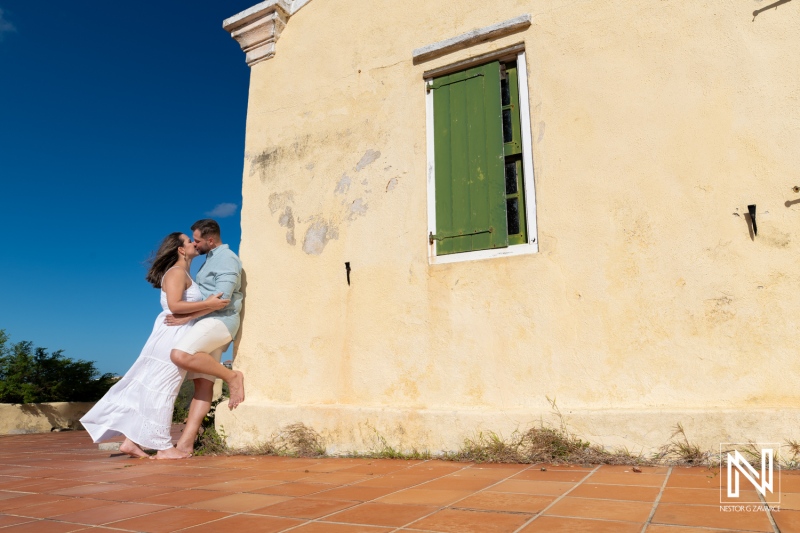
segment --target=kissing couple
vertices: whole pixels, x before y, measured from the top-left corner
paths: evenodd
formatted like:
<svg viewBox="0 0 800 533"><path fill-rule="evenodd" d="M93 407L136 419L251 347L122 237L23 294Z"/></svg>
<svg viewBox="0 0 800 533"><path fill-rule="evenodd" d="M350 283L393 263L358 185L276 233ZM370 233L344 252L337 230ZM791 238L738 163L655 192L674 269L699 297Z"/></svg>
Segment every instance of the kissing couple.
<svg viewBox="0 0 800 533"><path fill-rule="evenodd" d="M143 448L157 449L156 459L183 459L191 456L195 439L203 419L211 408L214 382L218 377L227 383L230 391L229 408L234 410L244 399L244 375L239 371L231 370L220 364L221 356L236 335L239 328L242 303L241 284L241 260L221 240L219 223L210 219L202 219L192 225L193 239L180 232L171 233L163 241L152 259L146 280L160 290L161 313L157 317L151 334L139 356L130 369L80 421L96 444L119 435L126 436L119 450L134 457L149 457ZM194 393L185 428L175 448L172 443L171 430L174 402L184 378L194 380ZM189 272L192 260L203 253L207 257L193 281Z"/></svg>

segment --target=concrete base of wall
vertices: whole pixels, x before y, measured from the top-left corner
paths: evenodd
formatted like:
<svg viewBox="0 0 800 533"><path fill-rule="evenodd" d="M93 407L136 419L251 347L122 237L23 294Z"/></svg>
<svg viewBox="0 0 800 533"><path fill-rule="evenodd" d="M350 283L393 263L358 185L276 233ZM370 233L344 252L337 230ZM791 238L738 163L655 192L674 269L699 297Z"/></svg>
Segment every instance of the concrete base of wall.
<svg viewBox="0 0 800 533"><path fill-rule="evenodd" d="M670 441L676 425L681 424L690 443L698 445L703 451L718 451L721 443L785 443L789 439L796 439L800 433L800 409L703 410L565 410L561 419L551 411L536 412L528 410L411 410L346 406L311 406L256 403L248 400L233 411L227 410L227 404L221 404L216 411L216 426L225 432L231 447L243 447L267 440L282 427L300 422L320 433L325 440L328 453L334 454L375 451L383 448L383 442L395 449L408 452L414 449L434 453L459 450L465 438L474 437L480 431L492 431L505 436L543 424L552 427L559 427L563 419L569 431L583 439L610 449L623 447L633 453L649 454Z"/></svg>
<svg viewBox="0 0 800 533"><path fill-rule="evenodd" d="M94 406L95 402L53 402L51 403L27 404L0 404L0 435L36 433L46 433L56 429L82 429L79 419Z"/></svg>

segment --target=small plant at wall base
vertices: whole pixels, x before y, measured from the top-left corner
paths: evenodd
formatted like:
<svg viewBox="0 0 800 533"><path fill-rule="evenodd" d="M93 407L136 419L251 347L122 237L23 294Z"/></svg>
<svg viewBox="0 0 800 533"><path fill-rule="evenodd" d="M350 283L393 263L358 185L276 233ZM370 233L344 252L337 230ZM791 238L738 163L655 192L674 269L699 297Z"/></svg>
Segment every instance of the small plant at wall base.
<svg viewBox="0 0 800 533"><path fill-rule="evenodd" d="M220 434L213 432L213 420L207 438L204 433L197 439L195 455L210 454L270 456L297 457L323 457L327 456L324 442L321 436L314 430L301 423L291 424L280 429L268 439L257 444L239 449L230 449L225 446L225 434L221 427ZM200 446L200 452L197 454L198 446Z"/></svg>
<svg viewBox="0 0 800 533"><path fill-rule="evenodd" d="M712 458L715 454L709 451L703 452L698 445L690 443L688 439L681 423L677 423L668 443L660 447L659 451L653 455L653 461L657 463L664 463L682 465L709 465L713 464Z"/></svg>
<svg viewBox="0 0 800 533"><path fill-rule="evenodd" d="M353 457L368 458L391 459L414 460L427 460L433 458L432 454L426 450L421 451L414 447L411 451L406 452L389 444L386 438L369 422L364 422L365 427L374 433L373 442L368 452L364 453L354 452L350 452L348 456Z"/></svg>
<svg viewBox="0 0 800 533"><path fill-rule="evenodd" d="M524 431L514 431L507 439L494 432L479 432L475 437L466 439L460 450L445 454L446 459L457 461L469 461L481 463L566 463L589 464L647 464L648 462L643 456L632 453L626 449L609 451L598 445L583 440L571 432L555 400L548 397L546 398L559 422L557 428L549 427L542 424Z"/></svg>
<svg viewBox="0 0 800 533"><path fill-rule="evenodd" d="M277 435L273 437L273 443L278 455L286 455L296 457L320 457L326 455L326 451L323 440L317 432L301 423L297 423L284 427Z"/></svg>
<svg viewBox="0 0 800 533"><path fill-rule="evenodd" d="M785 468L790 468L795 469L800 468L800 462L798 459L798 455L800 455L800 441L790 439L786 441L786 443L784 447L788 448L788 452L791 456L787 459L785 464Z"/></svg>
<svg viewBox="0 0 800 533"><path fill-rule="evenodd" d="M247 455L270 455L290 457L323 457L327 455L323 438L315 430L301 423L295 423L283 427L268 439L254 446L232 452Z"/></svg>
<svg viewBox="0 0 800 533"><path fill-rule="evenodd" d="M99 400L117 380L111 373L99 374L94 362L72 359L63 355L63 350L57 350L49 354L45 348L35 347L31 341L22 341L12 345L5 331L0 328L0 403L12 403L17 404L51 402L91 402Z"/></svg>

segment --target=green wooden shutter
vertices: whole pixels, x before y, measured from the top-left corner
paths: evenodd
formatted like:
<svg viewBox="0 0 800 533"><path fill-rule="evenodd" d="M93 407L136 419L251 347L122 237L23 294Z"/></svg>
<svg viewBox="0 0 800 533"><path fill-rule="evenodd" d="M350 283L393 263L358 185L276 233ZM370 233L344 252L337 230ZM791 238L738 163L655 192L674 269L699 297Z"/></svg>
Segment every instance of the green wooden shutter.
<svg viewBox="0 0 800 533"><path fill-rule="evenodd" d="M507 227L499 61L438 78L433 82L435 174L436 202L436 235L438 255L503 247L508 247Z"/></svg>

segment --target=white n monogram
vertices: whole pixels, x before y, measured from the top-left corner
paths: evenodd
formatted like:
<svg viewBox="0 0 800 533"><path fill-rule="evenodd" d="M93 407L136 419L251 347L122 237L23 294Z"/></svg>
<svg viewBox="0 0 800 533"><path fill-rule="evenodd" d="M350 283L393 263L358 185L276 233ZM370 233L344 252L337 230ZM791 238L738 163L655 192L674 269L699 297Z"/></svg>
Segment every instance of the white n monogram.
<svg viewBox="0 0 800 533"><path fill-rule="evenodd" d="M773 449L766 448L761 450L761 472L757 471L740 453L738 450L727 454L727 470L728 482L727 491L728 497L734 498L739 496L739 490L740 474L747 478L750 482L761 495L765 496L767 490L773 492L774 467L773 462Z"/></svg>

